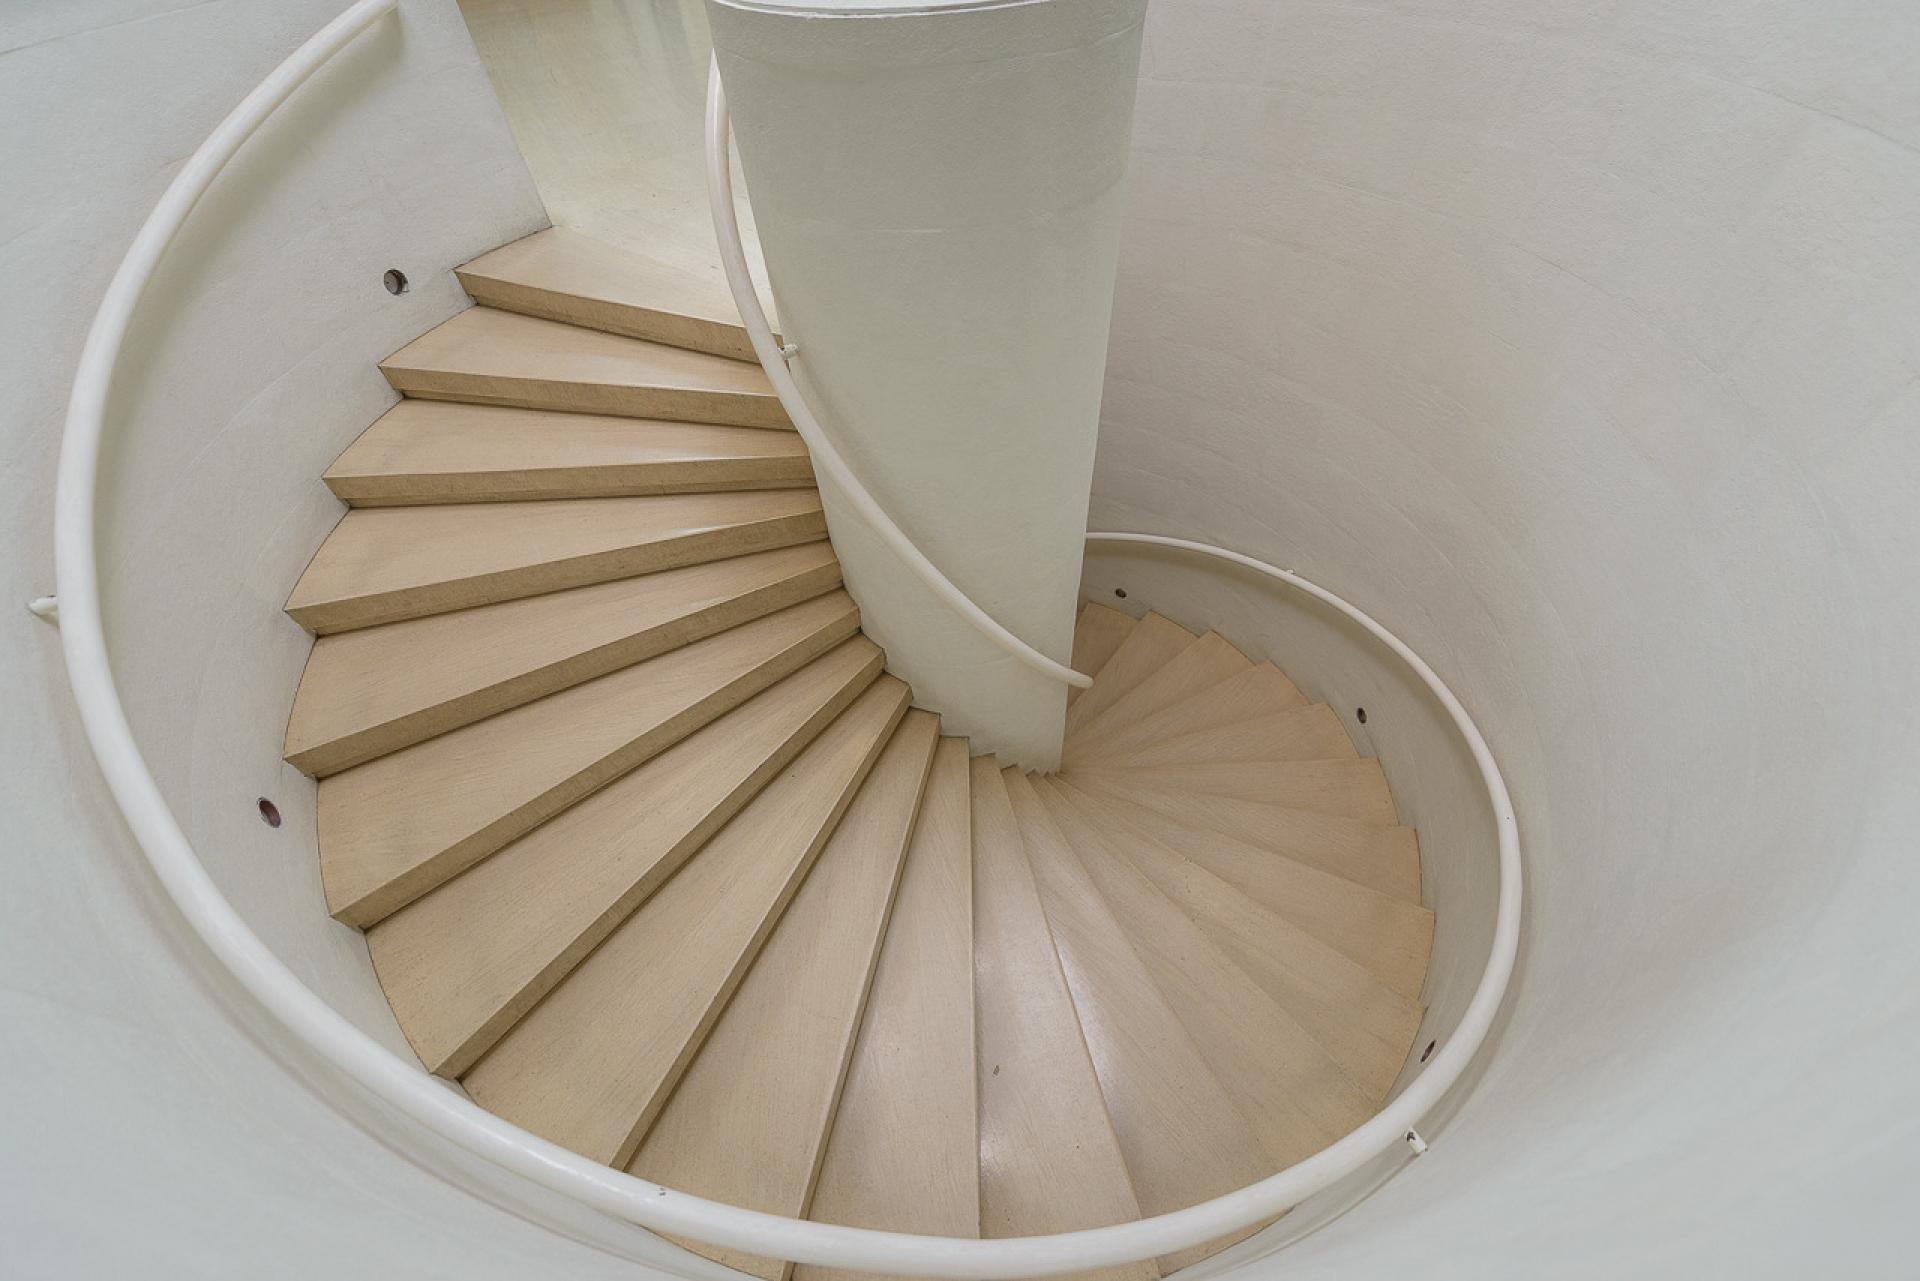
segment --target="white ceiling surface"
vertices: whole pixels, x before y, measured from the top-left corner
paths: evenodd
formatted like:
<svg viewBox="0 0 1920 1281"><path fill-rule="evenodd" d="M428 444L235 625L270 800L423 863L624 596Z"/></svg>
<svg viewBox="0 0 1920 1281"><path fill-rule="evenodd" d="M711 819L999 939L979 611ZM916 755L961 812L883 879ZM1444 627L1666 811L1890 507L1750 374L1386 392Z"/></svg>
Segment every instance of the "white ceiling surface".
<svg viewBox="0 0 1920 1281"><path fill-rule="evenodd" d="M1521 0L1380 3L1154 0L1149 16L1091 524L1194 536L1275 560L1354 598L1430 658L1485 728L1516 795L1529 863L1528 924L1510 1022L1479 1092L1430 1153L1371 1202L1246 1274L1279 1277L1912 1277L1920 1140L1908 1084L1920 1038L1920 714L1920 39L1920 10L1906 4L1785 0L1542 6Z"/></svg>

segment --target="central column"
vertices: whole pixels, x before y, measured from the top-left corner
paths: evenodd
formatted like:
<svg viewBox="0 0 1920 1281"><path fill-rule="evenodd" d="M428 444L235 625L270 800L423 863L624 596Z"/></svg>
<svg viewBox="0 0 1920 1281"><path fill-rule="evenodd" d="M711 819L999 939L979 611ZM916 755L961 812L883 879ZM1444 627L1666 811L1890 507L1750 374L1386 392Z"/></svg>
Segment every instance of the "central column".
<svg viewBox="0 0 1920 1281"><path fill-rule="evenodd" d="M836 6L709 0L708 10L741 160L785 340L800 346L792 370L825 429L882 507L959 588L1015 634L1061 663L1069 660L1096 436L1145 0L1038 0L1007 4L852 3ZM913 686L916 704L943 714L947 732L971 736L974 749L1033 770L1059 764L1067 687L1012 659L945 605L876 538L833 486L821 483L829 529L868 634L888 651L890 670Z"/></svg>

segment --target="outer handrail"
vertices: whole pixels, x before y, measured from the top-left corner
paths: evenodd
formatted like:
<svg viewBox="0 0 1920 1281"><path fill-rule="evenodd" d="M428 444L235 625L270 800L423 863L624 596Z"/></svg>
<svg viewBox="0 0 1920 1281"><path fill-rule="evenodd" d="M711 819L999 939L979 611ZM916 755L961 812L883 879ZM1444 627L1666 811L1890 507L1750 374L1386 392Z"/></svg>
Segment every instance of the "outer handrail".
<svg viewBox="0 0 1920 1281"><path fill-rule="evenodd" d="M825 432L794 379L760 301L748 267L734 203L730 163L730 119L716 54L710 61L705 152L709 201L725 276L755 352L780 401L807 446L816 469L825 471L881 540L947 605L1005 652L1036 671L1074 687L1090 687L1093 678L1047 656L1008 630L963 592L915 545L858 479Z"/></svg>
<svg viewBox="0 0 1920 1281"><path fill-rule="evenodd" d="M1195 551L1243 564L1307 592L1351 617L1391 648L1440 699L1474 754L1500 825L1500 896L1493 950L1462 1025L1395 1102L1327 1149L1260 1182L1183 1210L1110 1227L1043 1236L981 1240L905 1234L818 1223L748 1210L681 1193L598 1164L500 1119L376 1042L307 988L247 925L208 874L169 808L132 734L111 670L101 618L95 529L97 484L105 411L120 350L143 293L170 244L227 162L273 110L333 55L396 6L396 0L360 0L288 58L228 116L181 170L141 229L107 290L83 348L62 440L55 509L56 568L62 648L82 727L110 791L164 890L215 959L300 1042L379 1100L450 1143L504 1170L621 1219L659 1232L769 1257L868 1271L990 1281L1096 1268L1164 1255L1232 1233L1293 1207L1398 1144L1464 1072L1490 1028L1512 970L1519 929L1520 867L1517 834L1506 788L1486 744L1464 709L1431 669L1379 623L1330 592L1271 565L1208 545L1149 534L1091 534L1092 541L1149 543Z"/></svg>

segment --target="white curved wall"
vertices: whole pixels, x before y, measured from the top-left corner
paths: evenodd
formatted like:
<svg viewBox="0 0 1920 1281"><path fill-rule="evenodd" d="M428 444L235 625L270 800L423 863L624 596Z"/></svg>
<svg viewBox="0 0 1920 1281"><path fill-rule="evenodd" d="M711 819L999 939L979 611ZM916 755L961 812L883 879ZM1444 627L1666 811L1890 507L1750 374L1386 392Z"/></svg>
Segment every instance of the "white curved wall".
<svg viewBox="0 0 1920 1281"><path fill-rule="evenodd" d="M1266 3L1262 0L1154 0L1147 39L1091 523L1200 537L1276 560L1356 599L1431 659L1485 728L1516 795L1530 872L1527 932L1508 1024L1479 1089L1429 1153L1370 1202L1248 1274L1279 1277L1911 1277L1920 1129L1907 1103L1920 1026L1920 859L1920 235L1920 11L1909 5L1773 0L1768 4ZM1088 587L1209 613L1250 634L1277 620L1277 656L1344 712L1381 698L1327 630L1290 623L1240 582L1194 583L1188 564L1092 559ZM1419 762L1395 761L1392 717L1368 723L1403 802L1421 807Z"/></svg>
<svg viewBox="0 0 1920 1281"><path fill-rule="evenodd" d="M1045 0L1020 4L802 4L711 0L708 12L784 335L802 348L793 371L825 427L882 506L956 585L1016 635L1060 662L1070 655L1144 0ZM834 486L823 479L822 498L849 589L862 606L863 624L923 706L943 713L946 729L1029 769L1058 765L1067 687L1016 662L954 614L872 535ZM884 16L849 16L847 9L913 9Z"/></svg>
<svg viewBox="0 0 1920 1281"><path fill-rule="evenodd" d="M8 393L0 466L0 709L0 918L0 1271L11 1277L615 1277L635 1269L585 1241L661 1262L692 1259L674 1247L540 1196L415 1132L309 1063L187 938L107 796L73 714L55 630L23 607L52 588L53 473L70 378L92 312L128 242L183 160L264 74L346 6L344 0L179 4L129 0L108 7L13 3L0 12L0 383ZM374 362L465 304L449 268L546 222L452 0L406 0L302 89L248 144L197 212L137 317L109 421L102 490L101 562L108 643L133 726L170 803L221 887L277 955L339 1010L403 1055L408 1052L372 976L359 933L327 920L318 884L311 783L280 763L280 738L309 639L280 612L289 586L342 509L318 481L325 464L393 400ZM254 813L258 795L275 798L286 822L272 831ZM413 289L394 299L380 285L387 266L405 270Z"/></svg>

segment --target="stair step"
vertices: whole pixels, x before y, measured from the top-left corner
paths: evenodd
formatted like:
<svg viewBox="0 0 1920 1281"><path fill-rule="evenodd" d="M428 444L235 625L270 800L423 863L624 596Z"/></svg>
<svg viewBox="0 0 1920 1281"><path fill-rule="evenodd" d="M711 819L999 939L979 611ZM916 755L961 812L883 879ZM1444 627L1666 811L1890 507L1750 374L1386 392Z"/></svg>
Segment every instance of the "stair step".
<svg viewBox="0 0 1920 1281"><path fill-rule="evenodd" d="M1120 611L1090 602L1083 605L1078 616L1074 635L1071 665L1075 670L1095 677L1135 625L1133 619ZM1067 693L1070 706L1084 690L1078 687L1071 687Z"/></svg>
<svg viewBox="0 0 1920 1281"><path fill-rule="evenodd" d="M879 677L883 656L869 641L857 637L368 930L373 964L403 1029L430 1071L461 1075L515 1022Z"/></svg>
<svg viewBox="0 0 1920 1281"><path fill-rule="evenodd" d="M727 287L662 262L556 226L501 247L456 270L465 291L483 305L745 361L756 359Z"/></svg>
<svg viewBox="0 0 1920 1281"><path fill-rule="evenodd" d="M975 1067L971 826L967 747L964 739L942 738L937 747L896 900L809 1215L822 1222L924 1234L969 1237L979 1233L979 1137ZM793 1281L858 1281L867 1274L800 1264Z"/></svg>
<svg viewBox="0 0 1920 1281"><path fill-rule="evenodd" d="M759 365L487 307L463 311L382 361L380 369L394 389L413 397L526 408L790 430L791 424Z"/></svg>
<svg viewBox="0 0 1920 1281"><path fill-rule="evenodd" d="M1087 688L1068 710L1066 721L1066 735L1070 739L1109 707L1172 659L1196 639L1194 634L1156 613L1149 613L1135 624L1102 668L1093 685Z"/></svg>
<svg viewBox="0 0 1920 1281"><path fill-rule="evenodd" d="M601 1163L625 1165L656 1118L839 822L906 706L898 683L875 684L830 725L548 996L510 1029L462 1079L481 1107Z"/></svg>
<svg viewBox="0 0 1920 1281"><path fill-rule="evenodd" d="M1090 764L1115 765L1141 769L1182 765L1265 760L1358 759L1358 755L1335 713L1326 704L1315 704L1131 745L1090 739L1066 755L1068 769ZM1182 710L1175 708L1149 719L1156 720Z"/></svg>
<svg viewBox="0 0 1920 1281"><path fill-rule="evenodd" d="M676 1091L628 1166L629 1172L679 1190L750 1209L794 1217L807 1215L831 1130L938 735L938 716L915 711L894 736ZM767 1281L783 1281L793 1265L703 1244L682 1241L689 1249Z"/></svg>
<svg viewBox="0 0 1920 1281"><path fill-rule="evenodd" d="M1261 802L1387 825L1399 822L1395 802L1378 761L1369 757L1348 760L1266 761L1222 762L1140 768L1128 765L1088 765L1071 768L1074 779L1100 782L1109 790L1124 792L1135 786L1146 783L1161 788Z"/></svg>
<svg viewBox="0 0 1920 1281"><path fill-rule="evenodd" d="M1111 734L1070 738L1065 748L1066 759L1074 762L1095 760L1110 761L1192 735L1252 721L1276 720L1308 704L1287 676L1269 662L1238 672L1200 692L1128 724L1117 726ZM1337 718L1333 727L1339 731L1339 747L1328 756L1350 756L1355 754Z"/></svg>
<svg viewBox="0 0 1920 1281"><path fill-rule="evenodd" d="M1082 857L1082 863L1167 1000L1220 1081L1233 1096L1265 1150L1281 1168L1305 1159L1365 1120L1373 1112L1373 1101L1300 1024L1127 859L1110 848L1114 839L1131 839L1111 826L1104 808L1041 780L1035 789Z"/></svg>
<svg viewBox="0 0 1920 1281"><path fill-rule="evenodd" d="M1082 738L1101 737L1137 723L1169 707L1189 701L1234 676L1253 668L1253 664L1235 647L1211 631L1198 638L1098 714L1084 721L1075 733Z"/></svg>
<svg viewBox="0 0 1920 1281"><path fill-rule="evenodd" d="M1075 1013L1003 780L992 759L971 761L976 1018L979 1052L981 1236L1002 1237L1052 1233L1132 1221L1141 1216ZM1075 1275L1114 1281L1144 1281L1159 1274L1153 1264L1144 1262Z"/></svg>
<svg viewBox="0 0 1920 1281"><path fill-rule="evenodd" d="M377 625L823 539L827 530L817 490L791 489L772 491L354 509L331 532L301 576L285 610L308 631L323 634Z"/></svg>
<svg viewBox="0 0 1920 1281"><path fill-rule="evenodd" d="M1418 1002L1395 991L1367 969L1265 907L1240 890L1172 850L1155 842L1114 842L1112 847L1124 856L1299 1021L1357 1083L1381 1099L1399 1073L1423 1014ZM1056 789L1071 797L1099 800L1056 780Z"/></svg>
<svg viewBox="0 0 1920 1281"><path fill-rule="evenodd" d="M831 591L841 583L840 568L828 542L816 542L317 638L296 693L286 738L285 759L310 775L325 776L527 703Z"/></svg>
<svg viewBox="0 0 1920 1281"><path fill-rule="evenodd" d="M373 423L329 468L323 477L337 498L358 507L630 496L811 487L814 479L805 445L796 434L732 427L407 398Z"/></svg>
<svg viewBox="0 0 1920 1281"><path fill-rule="evenodd" d="M1076 774L1065 781L1103 804L1112 821L1144 841L1152 841L1202 867L1363 966L1400 994L1417 1000L1424 984L1433 933L1433 912L1421 904L1385 893L1347 877L1203 827L1177 821L1138 802L1130 790L1088 788Z"/></svg>
<svg viewBox="0 0 1920 1281"><path fill-rule="evenodd" d="M834 592L328 777L319 787L319 841L329 909L342 922L364 926L387 915L858 634L858 610L844 592Z"/></svg>
<svg viewBox="0 0 1920 1281"><path fill-rule="evenodd" d="M1003 775L1058 954L1121 1152L1143 1214L1167 1213L1241 1188L1280 1168L1261 1149L1244 1116L1208 1066L1111 913L1071 845L1027 779L1009 769ZM1185 1266L1258 1229L1252 1226L1226 1241L1203 1244L1158 1260L1163 1273Z"/></svg>
<svg viewBox="0 0 1920 1281"><path fill-rule="evenodd" d="M1218 832L1414 905L1423 901L1417 834L1413 828L1388 826L1214 795L1195 794L1144 783L1105 793L1157 812L1189 830Z"/></svg>

